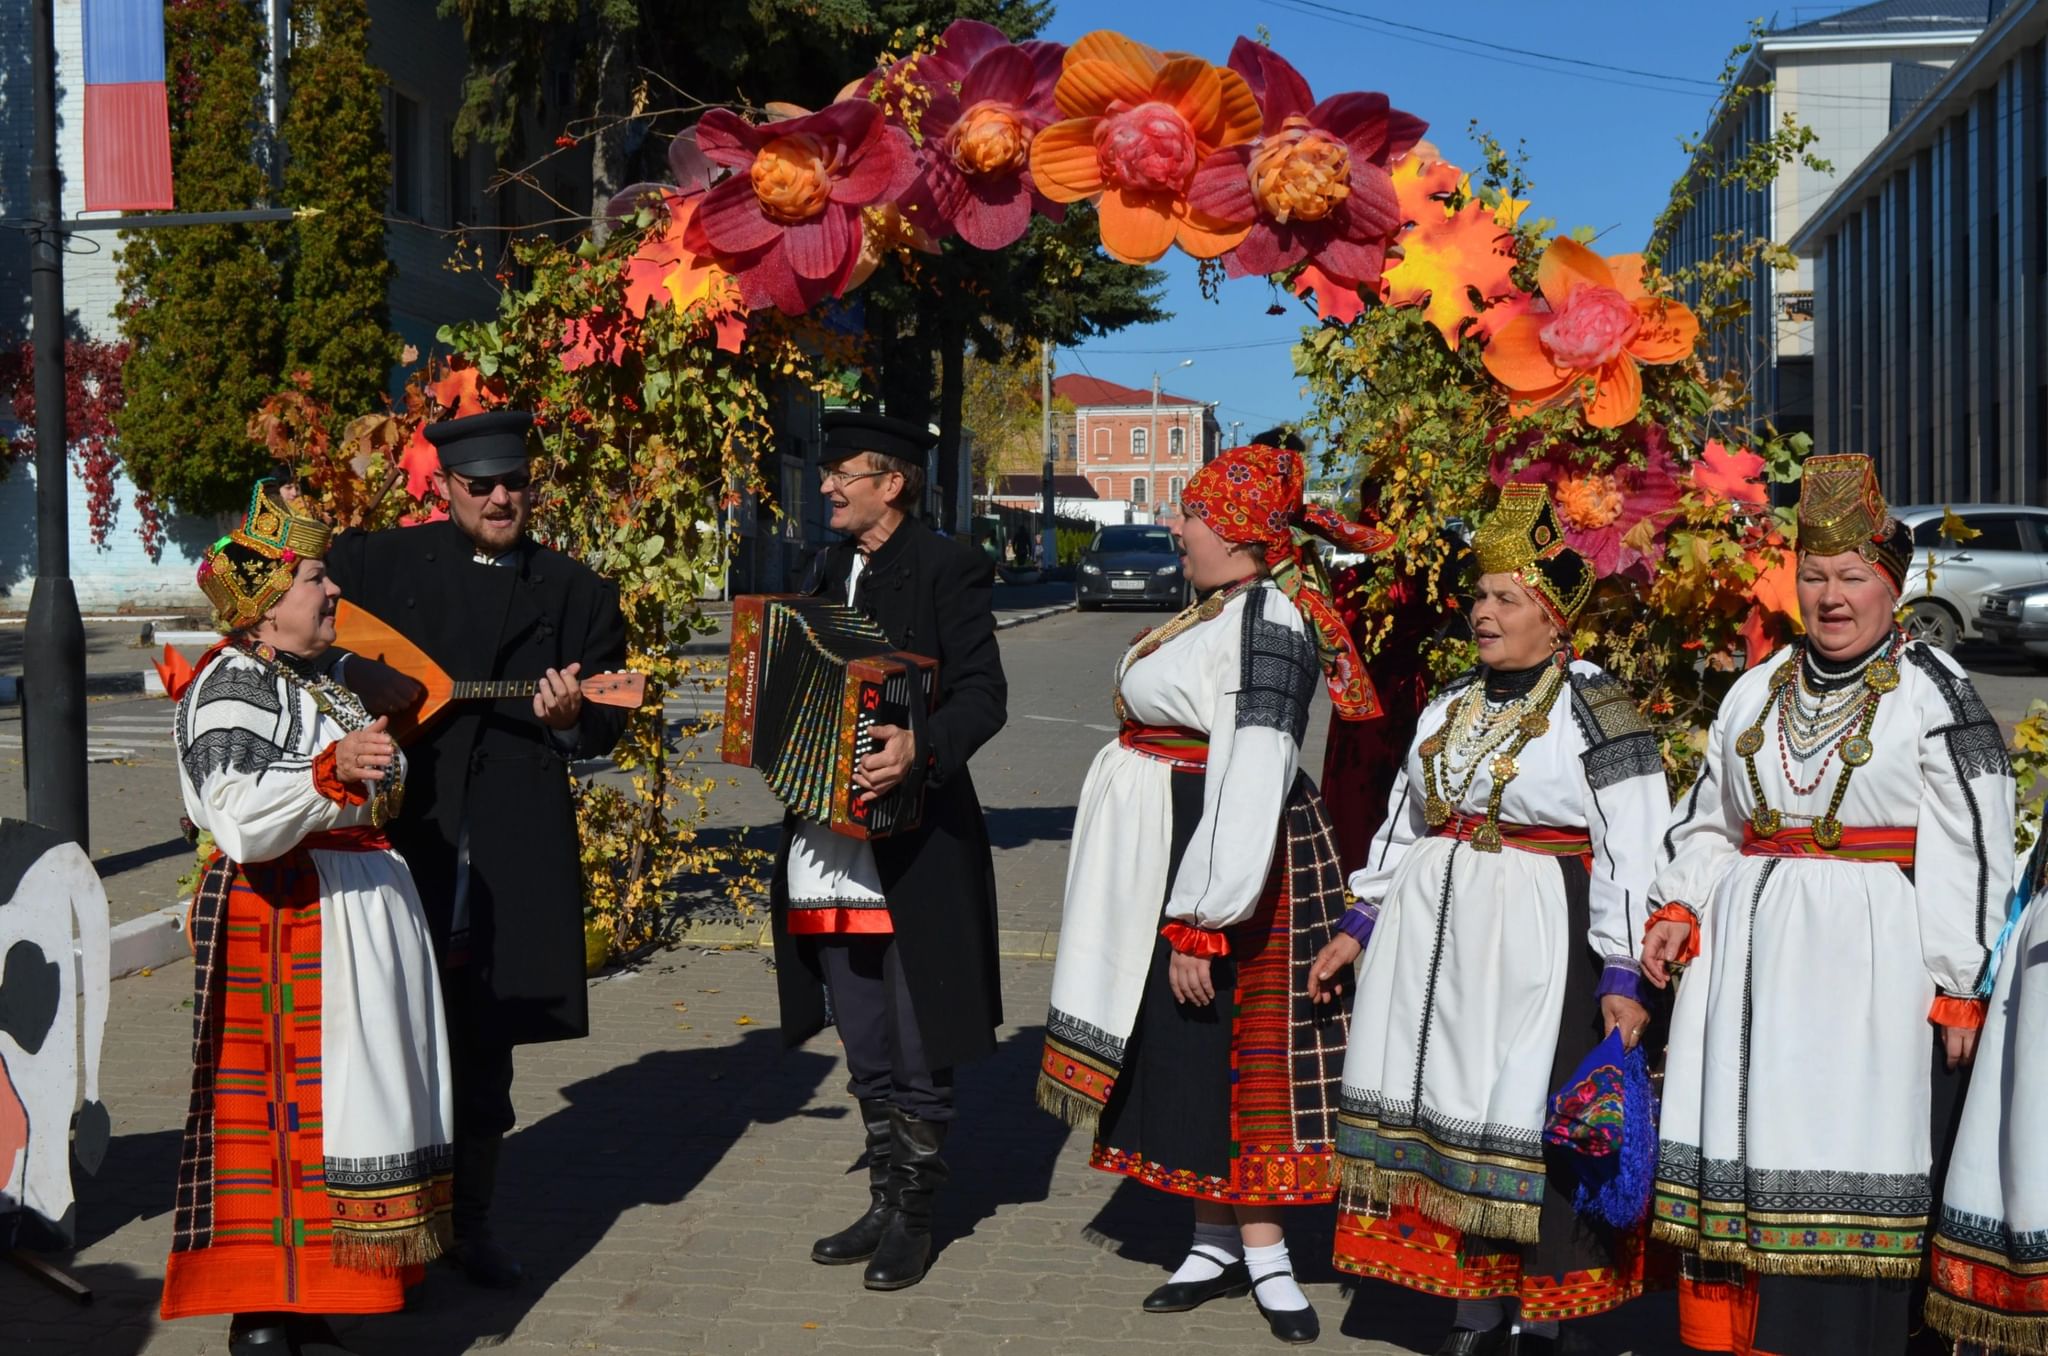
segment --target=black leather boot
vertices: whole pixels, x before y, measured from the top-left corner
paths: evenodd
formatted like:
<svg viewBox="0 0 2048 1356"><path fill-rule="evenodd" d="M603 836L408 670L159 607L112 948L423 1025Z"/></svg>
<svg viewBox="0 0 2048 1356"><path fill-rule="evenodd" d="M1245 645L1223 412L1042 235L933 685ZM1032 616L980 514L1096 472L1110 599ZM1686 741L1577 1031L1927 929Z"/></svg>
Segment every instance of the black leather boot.
<svg viewBox="0 0 2048 1356"><path fill-rule="evenodd" d="M506 1290L518 1287L524 1275L518 1260L496 1240L489 1219L502 1141L499 1135L458 1136L455 1145L452 1218L454 1241L446 1256L472 1283L484 1288Z"/></svg>
<svg viewBox="0 0 2048 1356"><path fill-rule="evenodd" d="M845 1229L815 1241L811 1258L824 1265L844 1265L867 1260L874 1254L882 1238L894 1203L891 1188L891 1170L893 1135L888 1102L882 1099L861 1099L859 1108L865 1132L871 1203L865 1214Z"/></svg>
<svg viewBox="0 0 2048 1356"><path fill-rule="evenodd" d="M229 1350L232 1356L292 1356L286 1324L287 1315L277 1313L245 1313L232 1316L229 1333Z"/></svg>
<svg viewBox="0 0 2048 1356"><path fill-rule="evenodd" d="M885 1231L863 1275L866 1288L885 1291L906 1288L922 1281L929 1265L931 1250L931 1224L935 1193L947 1178L947 1168L940 1156L949 1123L916 1120L893 1106L889 1110L892 1133L891 1188L895 1204L888 1216Z"/></svg>

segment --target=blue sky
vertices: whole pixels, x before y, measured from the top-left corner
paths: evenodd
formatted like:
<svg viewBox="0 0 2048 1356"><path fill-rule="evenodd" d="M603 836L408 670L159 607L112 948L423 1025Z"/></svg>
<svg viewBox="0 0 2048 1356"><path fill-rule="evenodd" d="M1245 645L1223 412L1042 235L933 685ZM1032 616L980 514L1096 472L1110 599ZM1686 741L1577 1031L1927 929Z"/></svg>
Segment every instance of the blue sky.
<svg viewBox="0 0 2048 1356"><path fill-rule="evenodd" d="M1096 27L1111 26L1156 47L1192 52L1221 62L1237 36L1268 28L1273 48L1300 68L1318 98L1351 89L1377 90L1431 125L1429 136L1451 162L1471 168L1479 158L1466 130L1473 119L1507 145L1526 141L1535 215L1553 217L1561 228L1590 225L1607 253L1640 249L1682 163L1679 140L1703 127L1725 57L1756 17L1773 17L1754 0L1463 0L1456 4L1388 4L1380 0L1123 0L1114 5L1067 0L1044 36L1067 43ZM1268 286L1257 278L1228 282L1214 303L1201 298L1193 262L1173 252L1160 265L1169 273L1170 322L1109 335L1057 356L1055 367L1144 388L1159 369L1170 391L1219 404L1227 438L1231 420L1244 421L1244 437L1304 411L1287 351L1308 315L1296 305L1284 316L1267 316ZM1484 54L1434 36L1376 28L1350 16L1368 16L1515 49ZM1806 21L1841 6L1786 6L1774 12L1780 27ZM1649 73L1629 75L1568 64L1562 57Z"/></svg>

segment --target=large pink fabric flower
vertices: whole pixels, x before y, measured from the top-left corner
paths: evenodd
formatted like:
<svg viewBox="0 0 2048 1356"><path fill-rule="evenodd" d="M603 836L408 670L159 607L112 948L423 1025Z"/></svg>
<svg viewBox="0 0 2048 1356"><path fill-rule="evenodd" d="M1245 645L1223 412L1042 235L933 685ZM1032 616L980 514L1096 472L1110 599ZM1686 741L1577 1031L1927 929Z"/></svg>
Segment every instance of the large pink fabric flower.
<svg viewBox="0 0 2048 1356"><path fill-rule="evenodd" d="M698 253L715 254L738 279L750 310L770 305L795 315L842 291L861 255L864 206L891 201L906 189L915 171L914 152L902 131L887 124L876 104L860 100L839 102L811 114L755 127L727 110L711 110L697 123L697 139L704 157L735 172L707 192L690 225L684 245Z"/></svg>
<svg viewBox="0 0 2048 1356"><path fill-rule="evenodd" d="M1376 286L1402 215L1387 163L1416 145L1427 126L1420 120L1391 108L1383 94L1352 92L1315 102L1307 81L1289 62L1262 45L1240 37L1227 64L1251 86L1262 108L1262 133L1253 141L1219 150L1204 160L1189 191L1191 207L1208 216L1251 229L1224 261L1231 276L1269 275L1309 260L1325 274L1349 284Z"/></svg>
<svg viewBox="0 0 2048 1356"><path fill-rule="evenodd" d="M1678 508L1683 491L1683 471L1671 455L1661 426L1645 425L1640 434L1641 467L1624 461L1599 469L1573 460L1569 449L1553 449L1542 458L1518 469L1513 465L1526 446L1526 439L1493 457L1491 476L1496 484L1546 482L1569 545L1592 563L1599 578L1625 573L1647 583L1664 549L1664 534Z"/></svg>
<svg viewBox="0 0 2048 1356"><path fill-rule="evenodd" d="M884 107L919 106L919 179L902 203L908 221L936 238L952 231L977 249L997 251L1025 234L1034 211L1058 221L1065 209L1037 191L1029 169L1030 147L1037 133L1060 116L1053 94L1066 48L1045 41L1011 44L999 29L975 20L957 20L944 31L936 52L872 78L918 86L922 95L905 101L884 95Z"/></svg>

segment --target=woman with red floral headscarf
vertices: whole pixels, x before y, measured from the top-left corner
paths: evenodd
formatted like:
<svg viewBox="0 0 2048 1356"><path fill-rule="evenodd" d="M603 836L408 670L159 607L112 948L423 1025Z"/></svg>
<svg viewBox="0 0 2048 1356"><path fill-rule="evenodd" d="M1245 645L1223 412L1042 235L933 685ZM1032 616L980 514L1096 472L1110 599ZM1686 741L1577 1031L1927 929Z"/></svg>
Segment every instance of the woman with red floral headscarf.
<svg viewBox="0 0 2048 1356"><path fill-rule="evenodd" d="M1185 1263L1143 1302L1147 1312L1181 1312L1215 1298L1252 1295L1281 1341L1314 1341L1317 1316L1293 1278L1277 1207L1334 1200L1334 1090L1348 1030L1342 1010L1317 1007L1308 994L1309 963L1331 936L1344 908L1342 876L1330 823L1298 757L1319 675L1326 680L1339 716L1358 720L1377 714L1377 699L1302 540L1309 533L1365 550L1381 545L1376 536L1305 500L1302 457L1291 450L1249 446L1228 451L1193 477L1182 499L1181 548L1198 603L1137 642L1118 663L1111 689L1122 730L1094 761L1080 798L1039 1088L1040 1105L1095 1134L1093 1164L1195 1202L1195 1240Z"/></svg>

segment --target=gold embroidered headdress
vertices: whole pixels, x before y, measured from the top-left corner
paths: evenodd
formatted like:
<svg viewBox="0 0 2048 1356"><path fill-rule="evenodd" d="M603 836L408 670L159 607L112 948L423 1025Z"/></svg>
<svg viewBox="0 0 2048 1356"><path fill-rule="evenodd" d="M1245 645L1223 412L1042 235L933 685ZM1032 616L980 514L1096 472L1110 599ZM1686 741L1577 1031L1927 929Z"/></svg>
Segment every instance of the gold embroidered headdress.
<svg viewBox="0 0 2048 1356"><path fill-rule="evenodd" d="M1910 537L1891 516L1870 457L1859 454L1830 454L1808 458L1804 464L1797 515L1799 552L1829 557L1854 551L1888 574L1896 589L1902 582L1911 558Z"/></svg>
<svg viewBox="0 0 2048 1356"><path fill-rule="evenodd" d="M1473 536L1472 546L1481 574L1506 573L1516 576L1560 626L1570 626L1589 599L1596 579L1589 561L1569 546L1550 501L1548 485L1540 483L1512 483L1503 487L1499 504Z"/></svg>
<svg viewBox="0 0 2048 1356"><path fill-rule="evenodd" d="M276 493L276 481L264 480L256 485L243 523L213 544L198 569L198 582L214 606L216 627L226 633L256 624L292 585L298 561L324 557L333 528L314 518L294 514Z"/></svg>

